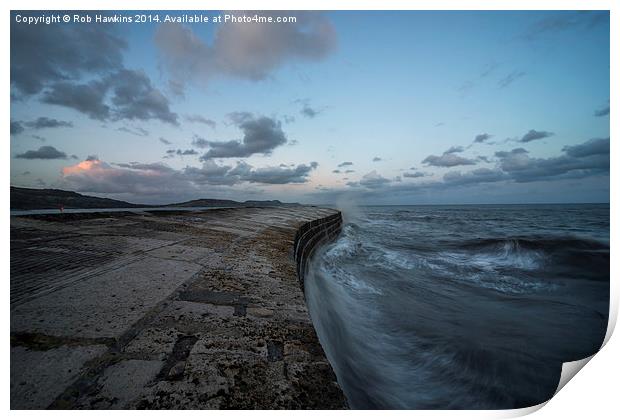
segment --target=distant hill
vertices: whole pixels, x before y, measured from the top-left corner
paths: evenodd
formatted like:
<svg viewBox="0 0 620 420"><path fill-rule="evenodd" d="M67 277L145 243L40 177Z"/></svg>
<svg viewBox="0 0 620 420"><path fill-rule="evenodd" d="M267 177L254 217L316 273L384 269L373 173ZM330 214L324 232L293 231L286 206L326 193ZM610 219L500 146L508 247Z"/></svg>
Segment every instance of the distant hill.
<svg viewBox="0 0 620 420"><path fill-rule="evenodd" d="M10 206L12 210L58 209L61 205L67 208L82 208L86 209L101 208L125 208L148 207L144 205L130 203L118 200L83 195L75 192L55 189L36 189L16 187L10 186Z"/></svg>
<svg viewBox="0 0 620 420"><path fill-rule="evenodd" d="M299 203L283 203L278 200L251 200L240 202L232 200L210 199L198 199L185 202L166 205L172 207L251 207L286 206L292 206L299 205Z"/></svg>
<svg viewBox="0 0 620 420"><path fill-rule="evenodd" d="M153 205L135 204L119 200L89 196L70 191L54 189L37 189L16 187L10 186L10 192L11 196L10 201L11 210L29 210L58 209L61 205L65 208L80 208L85 209L108 208L166 207L244 207L287 206L300 205L297 203L283 203L278 200L251 200L243 202L219 199L199 199L178 203L162 205Z"/></svg>

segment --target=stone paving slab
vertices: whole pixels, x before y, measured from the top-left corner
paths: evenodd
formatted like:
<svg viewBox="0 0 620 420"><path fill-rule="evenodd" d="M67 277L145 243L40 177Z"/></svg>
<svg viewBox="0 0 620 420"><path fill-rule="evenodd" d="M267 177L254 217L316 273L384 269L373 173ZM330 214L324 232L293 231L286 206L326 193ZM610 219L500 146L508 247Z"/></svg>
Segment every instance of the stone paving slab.
<svg viewBox="0 0 620 420"><path fill-rule="evenodd" d="M206 409L213 408L346 408L346 402L312 326L293 260L293 240L301 224L335 214L333 210L310 207L247 208L184 212L65 215L11 218L11 408L109 409L124 408ZM33 270L32 253L45 256ZM84 261L94 262L86 270Z"/></svg>

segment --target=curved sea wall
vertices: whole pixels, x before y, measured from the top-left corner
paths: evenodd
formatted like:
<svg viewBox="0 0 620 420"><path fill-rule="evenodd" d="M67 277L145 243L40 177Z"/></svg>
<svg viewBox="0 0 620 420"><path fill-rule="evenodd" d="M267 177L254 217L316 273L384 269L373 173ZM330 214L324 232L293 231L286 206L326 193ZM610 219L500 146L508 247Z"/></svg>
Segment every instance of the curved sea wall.
<svg viewBox="0 0 620 420"><path fill-rule="evenodd" d="M340 234L342 227L342 215L340 211L335 214L303 224L297 231L294 242L294 258L296 265L297 275L303 289L307 263L309 259L318 246L331 240Z"/></svg>

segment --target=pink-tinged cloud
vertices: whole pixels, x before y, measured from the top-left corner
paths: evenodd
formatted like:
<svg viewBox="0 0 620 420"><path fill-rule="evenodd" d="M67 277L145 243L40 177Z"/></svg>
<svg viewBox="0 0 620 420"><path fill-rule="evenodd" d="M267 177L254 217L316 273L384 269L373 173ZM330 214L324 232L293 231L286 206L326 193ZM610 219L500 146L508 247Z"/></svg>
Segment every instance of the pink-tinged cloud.
<svg viewBox="0 0 620 420"><path fill-rule="evenodd" d="M289 167L271 167L255 168L244 162L238 162L236 166L219 165L212 161L204 162L201 168L188 166L182 170L176 170L162 163L153 163L147 164L134 162L123 164L110 164L93 157L62 169L62 176L65 188L87 193L124 194L163 196L182 193L186 195L204 193L205 186L229 187L240 184L264 184L269 185L302 184L307 182L311 172L319 165L315 162Z"/></svg>

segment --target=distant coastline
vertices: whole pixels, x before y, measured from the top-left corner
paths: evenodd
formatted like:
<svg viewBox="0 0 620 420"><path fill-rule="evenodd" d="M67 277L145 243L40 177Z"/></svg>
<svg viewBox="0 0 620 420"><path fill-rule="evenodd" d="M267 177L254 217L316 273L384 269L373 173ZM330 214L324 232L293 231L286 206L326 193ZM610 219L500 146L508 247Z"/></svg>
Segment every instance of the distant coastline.
<svg viewBox="0 0 620 420"><path fill-rule="evenodd" d="M36 189L10 186L10 211L31 210L84 209L144 209L190 207L208 208L213 207L248 207L259 206L263 207L294 206L301 205L297 203L284 203L277 200L248 200L241 202L233 200L205 198L176 203L151 205L147 204L139 204L113 199L90 196L71 191L56 189Z"/></svg>

